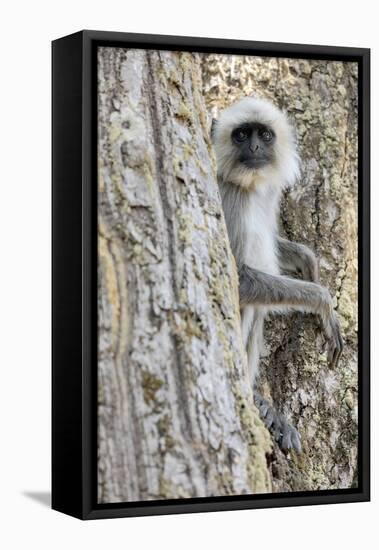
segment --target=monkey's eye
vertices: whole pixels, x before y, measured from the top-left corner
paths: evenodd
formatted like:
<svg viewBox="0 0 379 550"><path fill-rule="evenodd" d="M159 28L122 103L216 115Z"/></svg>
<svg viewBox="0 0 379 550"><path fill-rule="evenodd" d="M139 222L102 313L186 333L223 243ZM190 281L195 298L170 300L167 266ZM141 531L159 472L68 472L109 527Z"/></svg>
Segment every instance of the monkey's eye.
<svg viewBox="0 0 379 550"><path fill-rule="evenodd" d="M233 136L233 138L238 142L242 142L246 140L248 137L248 133L247 129L242 128L238 128L234 131Z"/></svg>
<svg viewBox="0 0 379 550"><path fill-rule="evenodd" d="M273 136L272 132L269 130L267 129L260 132L260 136L264 142L265 141L268 142L272 140Z"/></svg>

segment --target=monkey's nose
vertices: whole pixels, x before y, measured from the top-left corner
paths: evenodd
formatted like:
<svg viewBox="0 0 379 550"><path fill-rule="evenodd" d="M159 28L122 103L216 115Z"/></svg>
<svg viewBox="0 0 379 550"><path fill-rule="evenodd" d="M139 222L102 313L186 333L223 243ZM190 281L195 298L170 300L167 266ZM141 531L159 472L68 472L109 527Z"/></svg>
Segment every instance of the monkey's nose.
<svg viewBox="0 0 379 550"><path fill-rule="evenodd" d="M250 148L251 152L254 153L259 149L259 145L257 144L251 144L249 148Z"/></svg>

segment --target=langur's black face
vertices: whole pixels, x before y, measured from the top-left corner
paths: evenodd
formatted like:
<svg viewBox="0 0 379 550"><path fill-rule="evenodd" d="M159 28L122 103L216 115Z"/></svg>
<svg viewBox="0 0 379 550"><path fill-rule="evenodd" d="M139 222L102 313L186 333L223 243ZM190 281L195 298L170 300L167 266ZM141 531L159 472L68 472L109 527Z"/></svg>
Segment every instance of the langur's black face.
<svg viewBox="0 0 379 550"><path fill-rule="evenodd" d="M274 157L274 152L275 134L271 128L261 123L251 122L253 123L245 123L237 127L232 131L231 138L234 145L237 149L238 160L244 165L249 168L255 169L264 167L272 162Z"/></svg>

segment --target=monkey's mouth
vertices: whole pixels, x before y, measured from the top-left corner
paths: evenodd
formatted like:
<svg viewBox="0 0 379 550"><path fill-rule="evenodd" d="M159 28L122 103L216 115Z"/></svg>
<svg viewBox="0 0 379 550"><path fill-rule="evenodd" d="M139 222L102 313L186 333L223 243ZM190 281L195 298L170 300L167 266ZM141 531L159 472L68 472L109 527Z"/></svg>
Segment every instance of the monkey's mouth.
<svg viewBox="0 0 379 550"><path fill-rule="evenodd" d="M267 163L267 159L263 158L249 158L243 160L242 163L245 166L252 169L258 169L264 167Z"/></svg>

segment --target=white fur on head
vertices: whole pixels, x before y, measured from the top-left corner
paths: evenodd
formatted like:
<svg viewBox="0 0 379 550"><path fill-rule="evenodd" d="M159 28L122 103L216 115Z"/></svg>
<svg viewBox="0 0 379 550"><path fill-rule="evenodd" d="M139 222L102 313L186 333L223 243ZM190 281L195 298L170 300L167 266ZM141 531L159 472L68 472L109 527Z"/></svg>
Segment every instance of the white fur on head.
<svg viewBox="0 0 379 550"><path fill-rule="evenodd" d="M219 177L222 181L227 181L248 189L252 188L268 180L273 184L280 187L291 186L299 176L299 158L297 153L294 132L285 113L268 100L257 97L246 97L232 105L223 111L218 119L212 132ZM272 128L276 136L274 147L274 162L257 170L246 167L239 162L237 151L231 139L232 130L241 125L242 123L256 122L264 124Z"/></svg>

